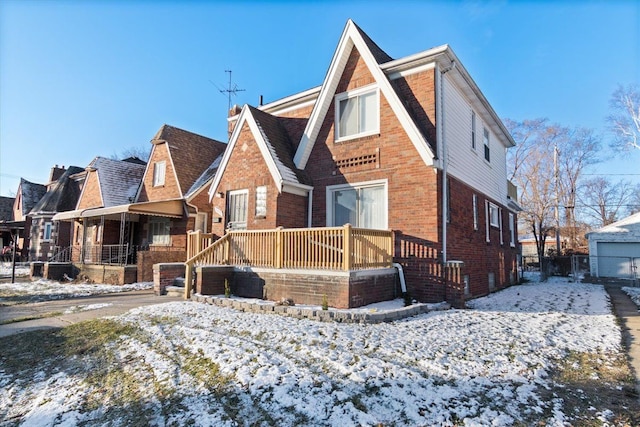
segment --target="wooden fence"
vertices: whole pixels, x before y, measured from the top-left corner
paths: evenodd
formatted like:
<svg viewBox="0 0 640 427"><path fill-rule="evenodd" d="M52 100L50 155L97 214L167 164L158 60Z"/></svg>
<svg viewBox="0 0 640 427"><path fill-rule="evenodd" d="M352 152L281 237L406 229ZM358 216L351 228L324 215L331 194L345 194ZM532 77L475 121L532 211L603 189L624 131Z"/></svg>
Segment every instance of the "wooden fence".
<svg viewBox="0 0 640 427"><path fill-rule="evenodd" d="M291 229L280 228L273 230L239 231L231 231L219 240L212 242L213 237L209 234L196 232L188 234L187 249L186 274L185 281L186 285L185 295L188 299L193 275L193 267L201 265L230 265L285 269L295 269L348 270L391 267L393 256L393 236L392 231L355 228L347 224L342 227Z"/></svg>

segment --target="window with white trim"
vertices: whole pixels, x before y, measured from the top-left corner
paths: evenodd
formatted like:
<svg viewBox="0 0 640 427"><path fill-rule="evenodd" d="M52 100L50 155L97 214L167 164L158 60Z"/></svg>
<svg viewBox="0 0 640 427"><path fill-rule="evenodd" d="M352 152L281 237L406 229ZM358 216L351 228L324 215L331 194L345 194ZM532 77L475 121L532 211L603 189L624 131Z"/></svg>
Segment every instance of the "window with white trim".
<svg viewBox="0 0 640 427"><path fill-rule="evenodd" d="M327 226L340 226L348 223L355 227L375 229L387 229L387 185L386 181L375 181L371 182L349 185L339 185L327 187Z"/></svg>
<svg viewBox="0 0 640 427"><path fill-rule="evenodd" d="M164 161L154 162L153 177L153 187L165 185L166 162Z"/></svg>
<svg viewBox="0 0 640 427"><path fill-rule="evenodd" d="M475 111L471 110L471 145L472 149L476 150L476 116Z"/></svg>
<svg viewBox="0 0 640 427"><path fill-rule="evenodd" d="M489 131L485 128L483 128L483 132L484 152L484 157L487 162L490 162L490 148Z"/></svg>
<svg viewBox="0 0 640 427"><path fill-rule="evenodd" d="M171 223L169 218L161 217L152 217L149 221L148 240L149 244L154 245L170 245L170 233Z"/></svg>
<svg viewBox="0 0 640 427"><path fill-rule="evenodd" d="M228 192L227 201L227 229L234 230L245 230L247 226L248 198L248 189L236 190Z"/></svg>
<svg viewBox="0 0 640 427"><path fill-rule="evenodd" d="M336 95L335 102L335 140L340 140L347 139L379 133L379 92L377 89L365 88L364 89L347 92Z"/></svg>
<svg viewBox="0 0 640 427"><path fill-rule="evenodd" d="M515 219L514 214L510 212L509 215L509 223L510 241L510 245L511 247L515 247Z"/></svg>
<svg viewBox="0 0 640 427"><path fill-rule="evenodd" d="M499 207L494 204L490 202L488 202L489 210L489 217L490 225L494 227L500 227L500 222Z"/></svg>
<svg viewBox="0 0 640 427"><path fill-rule="evenodd" d="M474 230L478 230L478 214L477 195L475 194L474 193L472 198L473 204L473 228Z"/></svg>
<svg viewBox="0 0 640 427"><path fill-rule="evenodd" d="M504 244L503 229L503 220L502 209L498 207L499 228L500 234L500 244L502 245Z"/></svg>
<svg viewBox="0 0 640 427"><path fill-rule="evenodd" d="M267 210L267 186L257 186L256 189L256 197L255 216L259 218L266 218Z"/></svg>
<svg viewBox="0 0 640 427"><path fill-rule="evenodd" d="M50 222L46 222L44 223L43 240L46 241L50 241L52 236L52 223Z"/></svg>

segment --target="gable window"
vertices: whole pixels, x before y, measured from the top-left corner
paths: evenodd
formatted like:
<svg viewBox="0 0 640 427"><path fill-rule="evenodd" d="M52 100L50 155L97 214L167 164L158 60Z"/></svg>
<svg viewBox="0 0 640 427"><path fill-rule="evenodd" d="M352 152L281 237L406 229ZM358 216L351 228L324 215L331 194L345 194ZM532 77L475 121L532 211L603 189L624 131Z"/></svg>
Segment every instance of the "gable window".
<svg viewBox="0 0 640 427"><path fill-rule="evenodd" d="M335 130L336 140L348 139L350 138L374 134L379 132L379 93L377 89L364 88L366 89L347 92L337 95L335 104L336 106Z"/></svg>
<svg viewBox="0 0 640 427"><path fill-rule="evenodd" d="M509 213L509 223L510 241L510 245L511 247L515 247L515 224L514 215L513 213Z"/></svg>
<svg viewBox="0 0 640 427"><path fill-rule="evenodd" d="M375 229L387 229L387 185L386 181L376 181L351 185L339 185L327 187L327 226L341 226L348 223L355 227Z"/></svg>
<svg viewBox="0 0 640 427"><path fill-rule="evenodd" d="M43 239L44 241L48 241L51 240L52 232L52 223L50 222L45 222L44 225Z"/></svg>
<svg viewBox="0 0 640 427"><path fill-rule="evenodd" d="M165 185L165 181L166 161L154 162L153 177L153 187Z"/></svg>
<svg viewBox="0 0 640 427"><path fill-rule="evenodd" d="M267 208L267 186L260 186L256 188L256 202L255 213L256 217L262 218L266 218Z"/></svg>
<svg viewBox="0 0 640 427"><path fill-rule="evenodd" d="M487 162L490 162L490 148L489 133L487 129L483 127L483 131L484 151L484 157Z"/></svg>
<svg viewBox="0 0 640 427"><path fill-rule="evenodd" d="M227 209L227 229L232 230L245 230L247 226L248 196L248 190L237 190L228 192Z"/></svg>
<svg viewBox="0 0 640 427"><path fill-rule="evenodd" d="M471 145L472 149L476 150L476 115L474 111L472 111L471 114Z"/></svg>
<svg viewBox="0 0 640 427"><path fill-rule="evenodd" d="M152 217L149 221L148 240L150 245L170 245L170 226L171 224L169 218L159 217Z"/></svg>

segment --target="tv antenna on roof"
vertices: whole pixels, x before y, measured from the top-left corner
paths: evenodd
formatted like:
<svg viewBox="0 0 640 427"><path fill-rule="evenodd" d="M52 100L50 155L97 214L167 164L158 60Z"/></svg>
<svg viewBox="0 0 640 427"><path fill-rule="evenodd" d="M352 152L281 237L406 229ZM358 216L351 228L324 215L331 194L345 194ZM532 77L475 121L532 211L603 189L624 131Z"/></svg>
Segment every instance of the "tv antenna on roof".
<svg viewBox="0 0 640 427"><path fill-rule="evenodd" d="M231 100L232 96L234 96L239 92L245 91L245 89L239 89L235 83L232 83L232 70L225 70L225 72L229 74L229 79L228 88L224 89L217 88L223 94L227 94L228 100L228 107L227 111L231 110Z"/></svg>

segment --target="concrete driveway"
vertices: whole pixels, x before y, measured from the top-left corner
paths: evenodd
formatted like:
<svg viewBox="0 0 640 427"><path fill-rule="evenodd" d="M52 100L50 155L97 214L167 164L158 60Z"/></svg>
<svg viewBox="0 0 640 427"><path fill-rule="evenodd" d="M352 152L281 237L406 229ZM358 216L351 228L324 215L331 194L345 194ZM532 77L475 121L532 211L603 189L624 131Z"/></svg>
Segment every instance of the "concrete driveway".
<svg viewBox="0 0 640 427"><path fill-rule="evenodd" d="M39 329L60 328L75 323L91 319L122 314L133 308L182 300L180 297L160 296L154 295L153 290L143 290L118 293L104 294L87 297L80 297L49 301L0 307L0 337L6 336Z"/></svg>

